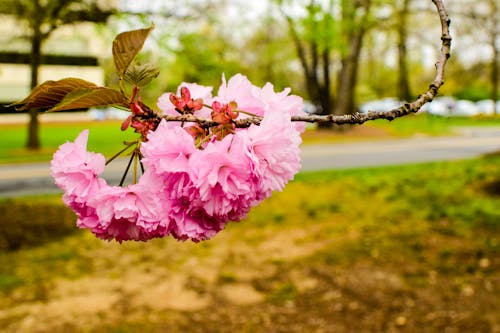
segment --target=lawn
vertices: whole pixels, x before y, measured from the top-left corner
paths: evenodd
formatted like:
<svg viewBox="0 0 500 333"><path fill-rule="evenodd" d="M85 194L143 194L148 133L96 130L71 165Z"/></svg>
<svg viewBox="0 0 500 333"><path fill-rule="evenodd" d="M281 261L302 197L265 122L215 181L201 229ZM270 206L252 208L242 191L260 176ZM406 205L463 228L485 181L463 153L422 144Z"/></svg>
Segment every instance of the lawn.
<svg viewBox="0 0 500 333"><path fill-rule="evenodd" d="M42 149L38 151L31 151L24 148L26 137L26 126L19 124L0 125L1 136L0 145L0 163L11 163L26 162L47 161L51 159L52 155L56 150L58 146L65 142L74 140L79 133L85 129L90 129L88 150L104 153L108 157L112 156L122 148L124 140L134 140L139 136L131 131L124 132L120 131L120 121L89 121L87 122L78 122L62 123L58 122L41 124L40 129L40 137Z"/></svg>
<svg viewBox="0 0 500 333"><path fill-rule="evenodd" d="M0 163L13 163L43 161L48 161L59 145L69 140L73 140L83 129L90 128L89 145L89 150L102 153L107 157L112 156L123 147L122 142L126 140L135 140L138 136L129 129L125 132L120 131L120 121L95 121L93 122L58 123L42 123L40 132L42 148L40 151L29 151L24 148L26 137L26 129L24 125L0 125ZM419 115L400 118L390 122L383 120L374 121L364 125L346 128L341 131L321 132L310 129L303 136L305 144L332 142L343 142L348 141L381 139L393 137L408 137L414 135L452 135L454 126L500 126L500 117L494 118L444 118L425 115Z"/></svg>
<svg viewBox="0 0 500 333"><path fill-rule="evenodd" d="M282 192L275 194L252 212L246 221L231 224L212 240L198 244L178 242L169 238L143 243L130 242L122 244L103 242L84 231L69 231L65 228L73 219L60 211L61 205L54 196L0 201L0 214L11 210L11 218L0 220L5 233L9 225L36 218L25 205L54 207L45 222L32 222L38 226L47 222L51 231L58 228L52 221L59 216L64 236L49 237L33 245L33 238L26 237L20 249L0 252L0 332L352 332L500 332L500 157L488 157L482 159L354 170L302 173ZM38 227L33 231L24 223L25 232L43 234Z"/></svg>

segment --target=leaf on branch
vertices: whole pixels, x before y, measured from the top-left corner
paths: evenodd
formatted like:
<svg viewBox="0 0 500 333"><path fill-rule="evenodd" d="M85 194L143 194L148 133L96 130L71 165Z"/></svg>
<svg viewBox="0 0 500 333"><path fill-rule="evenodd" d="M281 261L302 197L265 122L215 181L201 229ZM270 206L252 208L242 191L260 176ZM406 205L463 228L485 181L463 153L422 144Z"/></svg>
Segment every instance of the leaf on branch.
<svg viewBox="0 0 500 333"><path fill-rule="evenodd" d="M157 66L150 64L146 64L142 65L133 65L129 66L124 75L124 79L128 82L132 84L137 86L142 87L148 84L159 75L159 69Z"/></svg>
<svg viewBox="0 0 500 333"><path fill-rule="evenodd" d="M18 102L12 104L12 106L21 106L18 110L39 109L49 109L60 103L66 96L68 94L76 89L85 89L95 87L97 86L95 84L78 78L67 78L56 81L47 81L38 86L33 89L28 97Z"/></svg>
<svg viewBox="0 0 500 333"><path fill-rule="evenodd" d="M142 48L149 34L155 26L153 25L148 28L122 32L115 37L112 48L113 57L118 76L122 78L128 68L135 57Z"/></svg>
<svg viewBox="0 0 500 333"><path fill-rule="evenodd" d="M91 87L87 88L77 88L69 93L56 105L52 108L47 112L64 111L82 109L93 107L117 105L127 106L127 100L120 92L110 88L102 87Z"/></svg>

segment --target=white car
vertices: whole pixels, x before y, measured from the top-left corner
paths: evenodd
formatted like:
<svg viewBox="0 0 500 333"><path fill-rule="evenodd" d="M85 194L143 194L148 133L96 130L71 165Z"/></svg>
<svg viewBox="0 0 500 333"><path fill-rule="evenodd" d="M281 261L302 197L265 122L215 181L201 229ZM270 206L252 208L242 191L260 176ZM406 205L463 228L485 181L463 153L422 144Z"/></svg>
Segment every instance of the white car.
<svg viewBox="0 0 500 333"><path fill-rule="evenodd" d="M497 101L497 103L490 99L484 99L486 100L481 100L477 102L476 103L477 109L478 107L480 113L487 116L490 116L495 114L495 106L499 112L500 111L499 107L500 105L500 101Z"/></svg>
<svg viewBox="0 0 500 333"><path fill-rule="evenodd" d="M436 97L432 102L426 104L422 107L422 111L426 112L433 115L448 117L453 115L453 111L455 107L456 101L454 98L448 96Z"/></svg>
<svg viewBox="0 0 500 333"><path fill-rule="evenodd" d="M370 111L386 112L395 109L400 108L403 103L398 100L399 99L393 98L385 98L383 99L370 101L360 105L359 110L360 113L367 113Z"/></svg>

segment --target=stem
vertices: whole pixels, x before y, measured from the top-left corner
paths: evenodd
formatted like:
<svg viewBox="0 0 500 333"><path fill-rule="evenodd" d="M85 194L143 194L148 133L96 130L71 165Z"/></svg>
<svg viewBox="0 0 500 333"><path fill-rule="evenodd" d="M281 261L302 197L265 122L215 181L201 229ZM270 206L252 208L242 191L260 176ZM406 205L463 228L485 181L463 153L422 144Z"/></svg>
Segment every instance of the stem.
<svg viewBox="0 0 500 333"><path fill-rule="evenodd" d="M210 140L214 135L215 134L210 134L206 136L201 140L197 143L196 144L196 148L199 149L202 145Z"/></svg>
<svg viewBox="0 0 500 333"><path fill-rule="evenodd" d="M135 149L134 151L134 162L133 179L133 184L136 184L137 182L137 172L138 162L139 156Z"/></svg>
<svg viewBox="0 0 500 333"><path fill-rule="evenodd" d="M249 112L241 110L234 110L234 112L240 113L253 117L259 117L259 116Z"/></svg>
<svg viewBox="0 0 500 333"><path fill-rule="evenodd" d="M130 159L128 163L125 171L123 175L119 184L120 187L124 185L123 184L125 180L128 173L130 167L132 163L132 161L135 157L136 153L136 151L134 150Z"/></svg>
<svg viewBox="0 0 500 333"><path fill-rule="evenodd" d="M123 153L127 150L133 145L139 142L138 141L137 139L136 141L124 143L127 146L121 150L106 161L105 165L107 165Z"/></svg>
<svg viewBox="0 0 500 333"><path fill-rule="evenodd" d="M141 159L140 161L140 165L142 174L144 174L145 168L144 170L144 166Z"/></svg>

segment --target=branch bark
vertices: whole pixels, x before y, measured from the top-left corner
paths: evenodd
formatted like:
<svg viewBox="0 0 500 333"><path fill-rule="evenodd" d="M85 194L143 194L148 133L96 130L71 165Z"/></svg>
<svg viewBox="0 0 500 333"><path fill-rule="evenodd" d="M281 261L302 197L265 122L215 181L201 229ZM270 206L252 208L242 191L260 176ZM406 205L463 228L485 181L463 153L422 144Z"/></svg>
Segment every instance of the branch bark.
<svg viewBox="0 0 500 333"><path fill-rule="evenodd" d="M440 88L444 83L444 76L446 63L450 57L451 44L452 38L449 30L450 24L450 20L442 0L432 0L436 8L440 19L441 29L441 48L438 60L435 65L436 69L436 74L434 80L429 86L428 90L419 96L412 102L403 104L399 108L388 111L379 112L371 111L365 114L357 113L345 115L317 115L293 116L291 121L296 121L314 123L325 123L341 125L344 124L361 124L371 120L382 119L391 120L418 112L423 105L433 100L437 95ZM167 121L190 122L197 122L202 126L210 127L220 125L214 121L198 118L192 115L184 115L182 116L160 116ZM235 125L240 128L248 127L253 124L259 125L262 118L256 117L236 120Z"/></svg>

